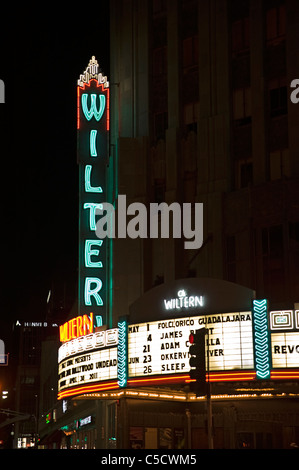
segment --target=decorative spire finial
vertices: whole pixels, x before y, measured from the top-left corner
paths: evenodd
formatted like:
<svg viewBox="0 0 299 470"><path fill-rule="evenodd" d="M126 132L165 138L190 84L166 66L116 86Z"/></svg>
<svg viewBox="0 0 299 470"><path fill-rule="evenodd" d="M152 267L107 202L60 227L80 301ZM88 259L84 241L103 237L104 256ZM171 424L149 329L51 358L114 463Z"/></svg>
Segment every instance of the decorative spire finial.
<svg viewBox="0 0 299 470"><path fill-rule="evenodd" d="M80 77L77 83L79 86L83 87L84 84L89 82L92 78L97 80L99 84L103 84L105 89L109 87L109 83L107 79L107 76L103 76L101 72L100 71L99 65L97 61L94 56L92 56L86 69L83 74L80 74Z"/></svg>

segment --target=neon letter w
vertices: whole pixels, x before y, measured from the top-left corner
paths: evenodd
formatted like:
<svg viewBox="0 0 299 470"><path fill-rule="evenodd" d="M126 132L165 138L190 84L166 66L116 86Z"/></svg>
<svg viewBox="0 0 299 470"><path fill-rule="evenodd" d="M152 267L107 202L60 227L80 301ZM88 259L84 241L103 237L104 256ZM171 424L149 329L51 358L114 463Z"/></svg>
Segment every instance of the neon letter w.
<svg viewBox="0 0 299 470"><path fill-rule="evenodd" d="M96 121L100 121L104 112L105 108L106 100L105 95L90 94L91 100L90 110L87 104L88 94L82 94L82 108L85 116L88 121L90 121L94 115ZM96 100L97 96L99 96L100 102L100 107L98 111L96 104Z"/></svg>

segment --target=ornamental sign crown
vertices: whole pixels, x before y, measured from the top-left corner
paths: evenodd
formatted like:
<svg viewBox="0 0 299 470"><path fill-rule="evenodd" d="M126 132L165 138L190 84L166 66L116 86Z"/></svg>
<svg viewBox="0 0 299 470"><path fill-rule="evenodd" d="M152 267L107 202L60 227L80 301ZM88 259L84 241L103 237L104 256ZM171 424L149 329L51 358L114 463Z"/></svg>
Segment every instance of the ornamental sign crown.
<svg viewBox="0 0 299 470"><path fill-rule="evenodd" d="M92 56L86 69L80 76L79 80L77 82L78 86L84 87L82 86L87 83L92 79L96 79L97 80L99 84L103 84L104 88L109 88L109 83L107 79L107 76L105 76L100 72L99 65L97 61L94 56Z"/></svg>

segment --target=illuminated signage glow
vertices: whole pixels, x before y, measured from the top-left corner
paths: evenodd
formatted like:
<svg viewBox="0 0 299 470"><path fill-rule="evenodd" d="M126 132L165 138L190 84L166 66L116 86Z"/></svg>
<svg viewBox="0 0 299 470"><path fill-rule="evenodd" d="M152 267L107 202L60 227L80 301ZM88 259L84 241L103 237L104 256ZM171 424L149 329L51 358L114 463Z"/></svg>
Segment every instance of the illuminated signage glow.
<svg viewBox="0 0 299 470"><path fill-rule="evenodd" d="M164 299L164 305L166 309L166 310L175 309L187 308L198 307L203 307L203 297L201 296L187 296L185 290L184 291L183 289L178 291L178 297L173 299L168 300Z"/></svg>
<svg viewBox="0 0 299 470"><path fill-rule="evenodd" d="M284 333L271 333L271 339L272 361L273 368L288 368L299 367L299 332L286 332Z"/></svg>
<svg viewBox="0 0 299 470"><path fill-rule="evenodd" d="M60 341L63 343L82 336L89 334L93 332L93 314L92 311L88 317L88 315L78 316L70 320L59 327L60 333Z"/></svg>
<svg viewBox="0 0 299 470"><path fill-rule="evenodd" d="M95 351L93 351L65 359L59 363L58 372L58 390L59 392L71 386L90 384L94 382L103 381L117 378L117 347L112 348L102 349Z"/></svg>
<svg viewBox="0 0 299 470"><path fill-rule="evenodd" d="M127 321L121 321L118 323L119 333L118 358L118 383L120 387L125 387L127 384L127 355L128 351L127 344Z"/></svg>
<svg viewBox="0 0 299 470"><path fill-rule="evenodd" d="M128 374L129 378L147 375L156 375L189 372L189 332L196 330L200 325L205 324L208 331L206 350L209 361L209 367L210 371L241 369L254 369L254 360L252 336L252 317L251 312L243 312L239 313L222 314L182 318L130 325L128 327Z"/></svg>
<svg viewBox="0 0 299 470"><path fill-rule="evenodd" d="M271 311L270 314L270 329L275 331L276 330L284 330L299 329L299 310L284 310L282 311Z"/></svg>
<svg viewBox="0 0 299 470"><path fill-rule="evenodd" d="M58 392L59 399L80 394L98 392L135 387L180 384L190 384L189 343L189 334L204 326L207 330L206 347L207 380L214 382L293 379L299 378L299 332L294 331L298 325L298 310L273 311L269 313L267 300L253 300L252 311L238 311L229 313L199 314L195 316L165 318L155 321L130 324L127 317L120 319L116 328L108 330L102 328L94 330L93 321L100 322L92 313L75 318L60 327L62 344L58 352L59 371ZM161 299L162 303L170 302L169 306L176 309L193 308L197 299L198 307L203 306L203 296L187 295L186 290L182 289L177 292L177 299ZM93 263L102 247L101 243L89 239L85 242L87 250L86 264Z"/></svg>
<svg viewBox="0 0 299 470"><path fill-rule="evenodd" d="M253 305L254 341L255 361L256 375L258 379L270 379L271 363L271 357L269 343L270 342L269 335L268 323L267 304L267 299L261 300L253 300Z"/></svg>
<svg viewBox="0 0 299 470"><path fill-rule="evenodd" d="M106 77L99 72L99 65L93 55L84 73L78 79L77 94L77 150L79 169L79 249L78 314L82 316L89 315L91 308L98 323L104 325L109 323L107 316L107 280L108 276L107 257L107 241L98 238L95 232L96 226L97 211L102 208L103 201L107 200L107 162L108 158L109 104L109 83Z"/></svg>
<svg viewBox="0 0 299 470"><path fill-rule="evenodd" d="M92 416L87 416L87 417L80 419L79 420L79 427L80 427L90 424L92 421Z"/></svg>
<svg viewBox="0 0 299 470"><path fill-rule="evenodd" d="M67 357L88 351L111 346L117 346L118 342L118 329L110 329L112 330L98 331L94 333L79 337L69 341L62 344L58 351L58 362L60 362Z"/></svg>

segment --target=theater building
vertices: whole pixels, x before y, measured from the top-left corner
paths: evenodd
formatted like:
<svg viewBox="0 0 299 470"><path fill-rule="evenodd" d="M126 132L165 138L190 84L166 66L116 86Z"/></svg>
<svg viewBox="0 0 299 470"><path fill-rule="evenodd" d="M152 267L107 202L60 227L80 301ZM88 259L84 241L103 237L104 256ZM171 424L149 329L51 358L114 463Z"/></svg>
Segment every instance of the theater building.
<svg viewBox="0 0 299 470"><path fill-rule="evenodd" d="M299 262L299 184L298 145L299 105L292 103L290 85L298 73L299 12L297 0L224 0L213 2L202 0L111 0L110 5L110 79L100 73L98 61L93 57L78 83L78 107L79 223L79 278L78 309L60 326L61 340L58 346L58 401L47 424L43 423L41 445L88 448L230 448L288 448L299 443L298 376L299 323L298 312ZM122 238L100 239L95 236L96 210L105 200L116 207L119 195L126 195L127 205L138 201L147 207L154 202L203 204L203 244L198 250L185 249L183 238ZM206 356L207 380L211 384L212 436L208 434L210 410L207 399L190 393L188 341L190 331L201 327L207 328ZM55 442L46 442L56 430Z"/></svg>

